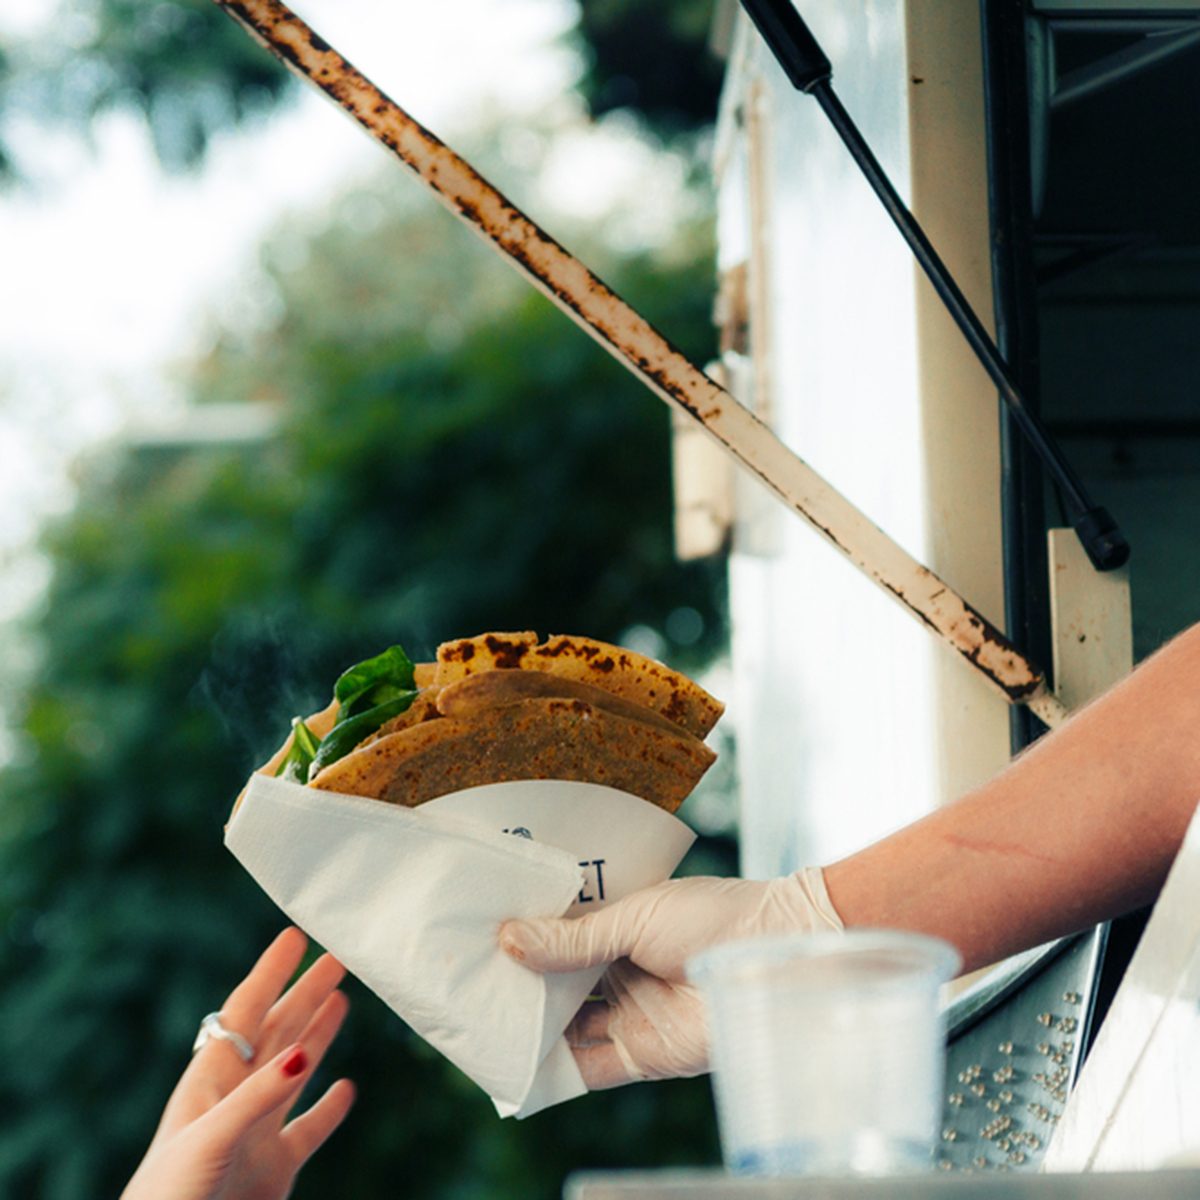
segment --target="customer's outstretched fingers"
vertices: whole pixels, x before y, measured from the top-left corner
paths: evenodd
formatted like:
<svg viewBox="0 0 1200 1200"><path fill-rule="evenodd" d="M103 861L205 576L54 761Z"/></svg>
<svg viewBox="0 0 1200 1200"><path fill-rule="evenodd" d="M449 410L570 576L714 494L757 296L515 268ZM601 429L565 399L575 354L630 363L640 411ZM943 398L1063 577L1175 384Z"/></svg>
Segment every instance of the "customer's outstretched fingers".
<svg viewBox="0 0 1200 1200"><path fill-rule="evenodd" d="M243 1081L208 1112L201 1121L210 1128L217 1143L233 1147L250 1127L269 1114L294 1103L313 1068L313 1061L307 1048L300 1042L286 1048Z"/></svg>
<svg viewBox="0 0 1200 1200"><path fill-rule="evenodd" d="M345 970L331 955L323 954L308 969L270 1009L262 1023L260 1039L260 1049L264 1058L291 1042L300 1039L315 1014L344 978Z"/></svg>
<svg viewBox="0 0 1200 1200"><path fill-rule="evenodd" d="M347 1079L342 1079L333 1084L313 1106L290 1122L283 1131L282 1138L298 1168L322 1145L341 1123L349 1111L356 1097L354 1085Z"/></svg>
<svg viewBox="0 0 1200 1200"><path fill-rule="evenodd" d="M325 999L304 1030L300 1039L309 1052L313 1067L321 1061L345 1019L350 1004L344 993L335 991Z"/></svg>
<svg viewBox="0 0 1200 1200"><path fill-rule="evenodd" d="M232 992L221 1009L222 1020L226 1027L237 1031L253 1043L257 1040L260 1028L268 1012L278 999L302 961L307 945L307 939L299 929L291 927L281 932L264 952L246 977Z"/></svg>

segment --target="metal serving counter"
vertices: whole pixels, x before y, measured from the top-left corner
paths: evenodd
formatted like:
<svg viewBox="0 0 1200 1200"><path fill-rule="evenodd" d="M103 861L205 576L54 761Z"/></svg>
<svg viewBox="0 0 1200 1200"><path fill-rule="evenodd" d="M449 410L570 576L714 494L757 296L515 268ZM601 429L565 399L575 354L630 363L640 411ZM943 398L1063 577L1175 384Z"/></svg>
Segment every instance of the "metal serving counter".
<svg viewBox="0 0 1200 1200"><path fill-rule="evenodd" d="M806 1180L769 1180L733 1178L718 1172L627 1173L581 1174L569 1179L564 1191L565 1200L727 1200L885 1200L1113 1200L1193 1200L1200 1195L1200 1170L1174 1170L1145 1173L983 1176L939 1175L884 1179Z"/></svg>

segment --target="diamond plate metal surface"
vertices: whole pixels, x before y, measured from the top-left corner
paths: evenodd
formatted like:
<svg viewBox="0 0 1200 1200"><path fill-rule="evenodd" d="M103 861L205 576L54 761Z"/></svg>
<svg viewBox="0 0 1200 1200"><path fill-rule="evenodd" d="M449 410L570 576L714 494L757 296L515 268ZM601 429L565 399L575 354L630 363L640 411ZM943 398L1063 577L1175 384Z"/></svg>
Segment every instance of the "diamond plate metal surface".
<svg viewBox="0 0 1200 1200"><path fill-rule="evenodd" d="M1092 1017L1096 982L1107 932L1104 926L1003 963L965 994L948 1011L947 1081L942 1127L935 1155L939 1172L1037 1171L1078 1073Z"/></svg>

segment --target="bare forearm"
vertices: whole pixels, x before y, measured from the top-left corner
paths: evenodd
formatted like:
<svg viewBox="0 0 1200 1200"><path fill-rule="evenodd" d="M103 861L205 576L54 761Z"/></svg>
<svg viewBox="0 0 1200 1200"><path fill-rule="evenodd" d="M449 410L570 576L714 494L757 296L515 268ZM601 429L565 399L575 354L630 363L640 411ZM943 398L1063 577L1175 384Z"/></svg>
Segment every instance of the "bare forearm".
<svg viewBox="0 0 1200 1200"><path fill-rule="evenodd" d="M991 782L954 804L824 870L831 899L847 925L873 925L914 929L946 938L960 949L968 969L1139 906L1157 894L1200 797L1200 627L1195 627L1159 652L1117 687L1042 740Z"/></svg>

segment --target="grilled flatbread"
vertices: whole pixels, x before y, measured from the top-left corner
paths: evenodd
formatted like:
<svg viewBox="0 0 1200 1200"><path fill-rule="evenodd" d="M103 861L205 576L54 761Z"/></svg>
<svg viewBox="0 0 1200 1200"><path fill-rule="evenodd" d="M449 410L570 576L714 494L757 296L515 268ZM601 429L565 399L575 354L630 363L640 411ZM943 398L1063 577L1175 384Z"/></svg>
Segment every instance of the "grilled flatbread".
<svg viewBox="0 0 1200 1200"><path fill-rule="evenodd" d="M428 721L371 741L319 772L309 786L414 806L437 796L485 784L517 780L560 779L598 783L636 795L674 813L716 757L708 747L686 733L598 707L577 698L541 697L481 709L467 716Z"/></svg>
<svg viewBox="0 0 1200 1200"><path fill-rule="evenodd" d="M441 644L435 663L415 666L418 694L411 706L318 773L309 786L414 806L440 795L487 783L536 779L565 779L600 783L637 795L674 813L716 757L701 740L723 712L723 706L689 678L635 652L589 639L559 635L540 643L537 633L488 633ZM317 738L326 735L337 721L337 702L305 722ZM258 773L275 774L291 748L292 736Z"/></svg>
<svg viewBox="0 0 1200 1200"><path fill-rule="evenodd" d="M490 709L535 698L577 699L609 712L645 722L673 735L683 732L680 727L654 711L597 687L540 671L494 670L467 676L437 691L435 701L438 712L447 717L470 718Z"/></svg>
<svg viewBox="0 0 1200 1200"><path fill-rule="evenodd" d="M484 671L512 669L544 672L596 686L607 692L632 701L663 716L697 738L704 739L720 717L725 707L692 680L652 659L629 650L587 638L556 635L539 644L536 632L494 633L443 643L438 650L434 686L445 687L464 677Z"/></svg>

